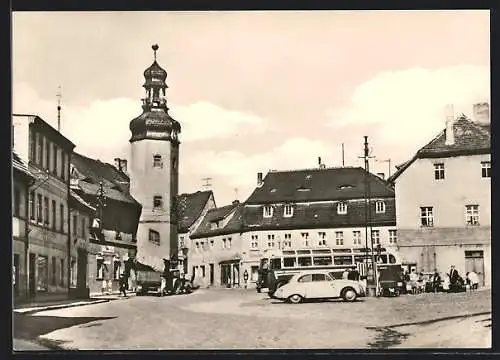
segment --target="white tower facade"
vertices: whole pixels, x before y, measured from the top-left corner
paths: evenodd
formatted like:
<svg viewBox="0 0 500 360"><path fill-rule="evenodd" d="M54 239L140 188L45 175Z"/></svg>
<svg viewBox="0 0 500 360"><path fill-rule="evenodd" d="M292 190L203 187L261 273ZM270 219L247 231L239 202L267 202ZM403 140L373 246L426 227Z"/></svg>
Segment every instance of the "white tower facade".
<svg viewBox="0 0 500 360"><path fill-rule="evenodd" d="M137 242L137 251L136 260L160 271L164 270L165 260L170 261L170 267L174 268L177 264L178 247L177 242L177 206L176 201L178 193L179 134L181 130L180 124L168 114L167 100L165 96L167 87L166 81L167 73L156 63L156 53L158 46L154 44L154 62L144 73L145 81L144 85L146 96L142 100L143 113L130 122L131 137L130 142L130 193L142 206L142 211L136 236Z"/></svg>

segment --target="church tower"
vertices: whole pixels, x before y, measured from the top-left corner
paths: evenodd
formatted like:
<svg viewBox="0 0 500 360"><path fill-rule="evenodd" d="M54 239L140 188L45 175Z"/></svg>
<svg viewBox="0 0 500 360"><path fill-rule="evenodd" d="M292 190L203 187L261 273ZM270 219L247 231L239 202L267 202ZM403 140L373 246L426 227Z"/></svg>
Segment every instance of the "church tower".
<svg viewBox="0 0 500 360"><path fill-rule="evenodd" d="M144 71L145 82L143 86L145 90L145 96L142 100L142 114L130 122L131 137L130 142L130 193L142 206L142 211L136 236L137 240L137 261L161 271L165 268L163 259L172 260L171 267L176 265L178 249L177 240L177 224L176 201L178 193L179 134L181 130L180 124L169 115L166 96L167 83L166 85L167 72L156 62L156 54L159 45L153 45L154 61L152 65Z"/></svg>

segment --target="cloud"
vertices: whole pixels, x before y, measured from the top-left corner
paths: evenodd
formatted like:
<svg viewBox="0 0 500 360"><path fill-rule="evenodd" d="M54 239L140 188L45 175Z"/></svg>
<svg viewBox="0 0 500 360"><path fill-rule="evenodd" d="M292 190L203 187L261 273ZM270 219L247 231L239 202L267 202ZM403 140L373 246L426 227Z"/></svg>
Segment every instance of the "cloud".
<svg viewBox="0 0 500 360"><path fill-rule="evenodd" d="M357 87L352 94L349 105L339 109L332 109L328 111L328 126L345 131L362 128L366 133L361 135L369 135L378 148L388 156L399 157L406 157L428 142L444 128L445 120L445 105L454 104L455 115L462 113L471 116L472 104L479 101L489 101L490 95L490 68L468 65L459 65L437 69L426 69L417 67L399 71L383 72ZM401 155L393 153L389 155L388 150L396 147L400 150Z"/></svg>

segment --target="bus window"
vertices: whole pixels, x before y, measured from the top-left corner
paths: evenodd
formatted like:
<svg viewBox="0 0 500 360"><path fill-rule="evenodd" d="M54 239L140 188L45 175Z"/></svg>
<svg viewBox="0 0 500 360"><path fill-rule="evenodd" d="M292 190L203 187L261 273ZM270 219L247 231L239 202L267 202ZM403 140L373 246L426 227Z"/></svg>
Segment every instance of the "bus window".
<svg viewBox="0 0 500 360"><path fill-rule="evenodd" d="M283 255L295 255L295 251L293 250L283 250Z"/></svg>
<svg viewBox="0 0 500 360"><path fill-rule="evenodd" d="M298 257L298 262L299 266L311 266L312 264L311 257L305 257L301 256L303 257Z"/></svg>
<svg viewBox="0 0 500 360"><path fill-rule="evenodd" d="M352 256L334 256L334 264L337 265L352 265Z"/></svg>
<svg viewBox="0 0 500 360"><path fill-rule="evenodd" d="M281 269L281 258L273 258L275 259L271 259L271 269Z"/></svg>
<svg viewBox="0 0 500 360"><path fill-rule="evenodd" d="M395 255L389 254L389 263L391 264L395 264L396 262L396 260L394 256Z"/></svg>
<svg viewBox="0 0 500 360"><path fill-rule="evenodd" d="M309 254L312 252L309 250L297 250L297 254Z"/></svg>
<svg viewBox="0 0 500 360"><path fill-rule="evenodd" d="M366 256L364 255L355 255L354 258L354 262L357 263L363 263L366 258Z"/></svg>
<svg viewBox="0 0 500 360"><path fill-rule="evenodd" d="M320 266L331 265L332 263L332 257L330 256L316 256L314 257L313 258L313 264L316 266Z"/></svg>
<svg viewBox="0 0 500 360"><path fill-rule="evenodd" d="M294 257L285 257L283 260L283 266L286 267L295 267L296 265L296 258Z"/></svg>
<svg viewBox="0 0 500 360"><path fill-rule="evenodd" d="M350 253L352 252L350 248L335 248L337 249L333 249L331 250L335 253Z"/></svg>
<svg viewBox="0 0 500 360"><path fill-rule="evenodd" d="M312 250L312 253L315 254L330 254L331 252L331 250L329 249L319 249L315 250Z"/></svg>

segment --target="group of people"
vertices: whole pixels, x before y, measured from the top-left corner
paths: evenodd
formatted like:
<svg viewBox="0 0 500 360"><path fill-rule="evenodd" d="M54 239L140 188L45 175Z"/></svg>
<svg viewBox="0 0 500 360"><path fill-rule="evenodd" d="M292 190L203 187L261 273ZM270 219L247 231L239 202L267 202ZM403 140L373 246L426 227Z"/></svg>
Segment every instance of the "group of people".
<svg viewBox="0 0 500 360"><path fill-rule="evenodd" d="M466 273L465 279L461 276L453 264L448 272L445 275L443 280L437 270L429 276L425 276L423 272L417 273L415 269L412 269L411 273L405 272L404 277L405 288L407 293L416 294L426 292L451 292L453 293L466 291L468 287L472 291L478 289L479 283L479 276L473 271Z"/></svg>

